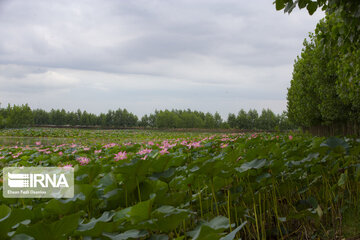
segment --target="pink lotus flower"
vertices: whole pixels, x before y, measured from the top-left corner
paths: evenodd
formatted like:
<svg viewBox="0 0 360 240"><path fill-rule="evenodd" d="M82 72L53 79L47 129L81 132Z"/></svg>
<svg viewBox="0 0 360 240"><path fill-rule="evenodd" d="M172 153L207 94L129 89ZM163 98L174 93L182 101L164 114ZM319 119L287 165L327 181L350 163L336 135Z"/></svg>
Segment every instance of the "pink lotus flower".
<svg viewBox="0 0 360 240"><path fill-rule="evenodd" d="M165 148L161 150L160 153L162 155L167 154L165 153L169 153L167 150L167 148Z"/></svg>
<svg viewBox="0 0 360 240"><path fill-rule="evenodd" d="M224 148L228 146L228 144L227 144L221 144L221 146L219 147Z"/></svg>
<svg viewBox="0 0 360 240"><path fill-rule="evenodd" d="M102 147L106 149L109 148L116 146L116 143L110 143L105 145Z"/></svg>
<svg viewBox="0 0 360 240"><path fill-rule="evenodd" d="M189 148L193 148L191 147L196 148L201 147L201 141L197 141L199 142L193 142L187 145Z"/></svg>
<svg viewBox="0 0 360 240"><path fill-rule="evenodd" d="M291 135L289 135L289 140L292 140L293 138L293 136Z"/></svg>
<svg viewBox="0 0 360 240"><path fill-rule="evenodd" d="M163 146L161 147L165 147L165 148L170 146L169 142L166 140L167 141L163 141L162 144Z"/></svg>
<svg viewBox="0 0 360 240"><path fill-rule="evenodd" d="M90 150L90 148L86 147L84 147L83 150L86 151Z"/></svg>
<svg viewBox="0 0 360 240"><path fill-rule="evenodd" d="M38 146L42 144L40 143L42 142L38 141L34 143Z"/></svg>
<svg viewBox="0 0 360 240"><path fill-rule="evenodd" d="M97 154L101 153L102 152L101 148L100 150L95 150L94 153Z"/></svg>
<svg viewBox="0 0 360 240"><path fill-rule="evenodd" d="M62 156L63 154L63 152L61 150L58 154L60 155L58 156Z"/></svg>
<svg viewBox="0 0 360 240"><path fill-rule="evenodd" d="M176 143L172 144L170 144L166 141L167 142L163 142L163 145L159 147L162 149L170 149L174 147L175 145L176 147Z"/></svg>
<svg viewBox="0 0 360 240"><path fill-rule="evenodd" d="M126 151L121 152L123 151L120 152L116 154L115 155L114 160L115 158L115 161L123 160L127 158L127 154Z"/></svg>
<svg viewBox="0 0 360 240"><path fill-rule="evenodd" d="M67 164L62 167L65 169L72 168L73 167L72 164Z"/></svg>
<svg viewBox="0 0 360 240"><path fill-rule="evenodd" d="M5 157L6 156L1 156L0 159L4 159Z"/></svg>
<svg viewBox="0 0 360 240"><path fill-rule="evenodd" d="M154 142L153 141L149 141L147 144L150 146L153 146L154 144Z"/></svg>
<svg viewBox="0 0 360 240"><path fill-rule="evenodd" d="M85 157L79 157L76 159L80 164L81 165L87 165L90 161L91 160Z"/></svg>
<svg viewBox="0 0 360 240"><path fill-rule="evenodd" d="M141 150L136 154L142 155L152 152L152 149L151 149L146 148Z"/></svg>
<svg viewBox="0 0 360 240"><path fill-rule="evenodd" d="M20 152L11 156L14 158L18 158L22 153L23 152Z"/></svg>

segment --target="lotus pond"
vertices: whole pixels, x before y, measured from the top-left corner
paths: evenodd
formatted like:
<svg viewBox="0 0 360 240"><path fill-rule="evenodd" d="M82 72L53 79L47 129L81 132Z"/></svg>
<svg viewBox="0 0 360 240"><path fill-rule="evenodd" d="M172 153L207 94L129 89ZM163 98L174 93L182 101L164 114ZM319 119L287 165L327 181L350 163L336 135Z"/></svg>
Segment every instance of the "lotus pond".
<svg viewBox="0 0 360 240"><path fill-rule="evenodd" d="M322 138L296 134L270 134L264 133L242 134L219 134L173 133L130 131L112 131L66 130L68 137L59 129L46 130L21 129L0 131L0 135L17 136L32 131L38 135L29 134L31 142L3 143L0 147L0 168L11 166L46 166L75 167L75 197L68 199L15 199L2 197L2 182L0 179L0 239L171 239L358 239L360 235L360 140L351 138ZM48 141L43 138L59 133L53 137L64 137L63 143Z"/></svg>

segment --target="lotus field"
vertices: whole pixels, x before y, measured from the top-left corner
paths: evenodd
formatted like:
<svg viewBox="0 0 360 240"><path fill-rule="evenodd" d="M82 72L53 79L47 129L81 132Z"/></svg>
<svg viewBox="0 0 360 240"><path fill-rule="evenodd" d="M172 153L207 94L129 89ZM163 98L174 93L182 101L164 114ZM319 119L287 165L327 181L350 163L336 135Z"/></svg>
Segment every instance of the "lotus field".
<svg viewBox="0 0 360 240"><path fill-rule="evenodd" d="M360 140L349 138L322 138L292 133L273 134L265 133L234 134L177 133L150 131L119 131L44 129L1 130L0 161L1 169L5 167L34 166L47 166L71 167L75 168L75 197L68 199L52 199L2 198L2 174L0 181L0 239L162 239L345 239L360 239Z"/></svg>

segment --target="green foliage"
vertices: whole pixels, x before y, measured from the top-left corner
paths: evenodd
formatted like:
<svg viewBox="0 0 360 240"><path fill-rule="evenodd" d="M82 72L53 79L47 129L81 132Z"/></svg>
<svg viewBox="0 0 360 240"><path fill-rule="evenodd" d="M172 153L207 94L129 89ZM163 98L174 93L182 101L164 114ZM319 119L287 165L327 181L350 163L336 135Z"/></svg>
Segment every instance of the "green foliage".
<svg viewBox="0 0 360 240"><path fill-rule="evenodd" d="M235 237L238 231L239 232L247 223L247 221L244 222L234 230L230 233L224 237L220 239L223 240L231 240L235 239Z"/></svg>
<svg viewBox="0 0 360 240"><path fill-rule="evenodd" d="M77 212L77 213L65 216L58 220L51 223L45 223L44 220L29 226L27 225L21 225L16 229L16 234L25 234L33 237L36 239L43 240L50 239L59 240L64 239L72 233L78 226L80 217L82 214L82 212Z"/></svg>
<svg viewBox="0 0 360 240"><path fill-rule="evenodd" d="M290 88L288 90L287 101L288 99L288 114L291 121L298 125L303 126L307 126L316 125L321 123L321 114L318 108L320 101L319 97L316 92L316 85L317 81L316 77L318 74L313 73L319 73L319 66L314 63L318 60L317 59L314 53L315 44L313 42L309 42L305 40L304 43L304 48L300 56L294 64L293 77Z"/></svg>
<svg viewBox="0 0 360 240"><path fill-rule="evenodd" d="M258 119L257 121L258 123L259 129L271 130L276 128L275 127L279 125L279 116L277 116L269 109L265 110L264 108L262 112L262 113Z"/></svg>
<svg viewBox="0 0 360 240"><path fill-rule="evenodd" d="M224 121L218 112L214 114L188 110L161 110L149 115L144 115L139 121L137 116L129 112L125 109L119 109L115 111L109 110L106 114L102 113L98 115L79 110L75 112L67 112L63 109L59 110L52 109L51 111L47 112L41 109L36 109L31 111L27 105L19 106L15 105L6 109L0 109L0 128L9 127L7 128L24 127L34 125L41 126L45 125L66 126L93 126L111 128L120 128L135 127L169 129L178 128L198 128L215 129L224 128L257 129L272 130L279 125L279 115L275 116L270 110L266 110L267 117L260 115L261 121L258 123L258 114L256 110L250 110L247 114L243 109L239 112L238 116L232 115L228 122ZM291 129L295 128L289 122L288 126L283 124L281 129ZM285 114L282 118L287 118Z"/></svg>
<svg viewBox="0 0 360 240"><path fill-rule="evenodd" d="M327 13L325 19L320 21L315 31L315 35L310 35L310 42L305 42L301 58L298 58L294 66L293 80L288 95L288 110L290 119L296 123L303 126L347 124L349 121L359 123L360 119L360 31L360 1L356 0L301 0L297 1L289 0L275 0L275 5L277 10L285 9L284 11L290 13L297 6L300 8L306 8L311 16L319 7Z"/></svg>
<svg viewBox="0 0 360 240"><path fill-rule="evenodd" d="M53 143L36 145L0 146L0 166L61 166L72 164L75 170L75 196L69 199L17 199L3 198L0 189L0 239L175 239L189 238L196 239L284 239L291 234L292 239L301 239L305 230L309 238L320 239L334 239L338 237L354 239L359 236L360 198L359 184L360 174L359 162L360 144L357 139L343 138L323 138L298 135L254 133L250 134L186 135L162 133L158 131L152 133L136 131L130 143L99 144L91 141L81 145L72 143L58 145ZM59 131L43 129L31 132L41 137L57 134L77 135L87 139L95 136L113 142L130 136L128 131L107 131L95 131L91 134L84 130ZM78 163L77 157L85 157L91 160L85 166ZM125 159L117 160L113 155L121 151L127 153ZM10 134L17 135L25 130L1 130ZM336 221L342 217L342 222Z"/></svg>
<svg viewBox="0 0 360 240"><path fill-rule="evenodd" d="M5 128L6 124L5 120L0 114L0 129Z"/></svg>
<svg viewBox="0 0 360 240"><path fill-rule="evenodd" d="M352 118L357 119L355 120L360 121L360 77L360 47L357 49L352 51L351 53L342 55L338 63L337 73L338 75L337 90L342 100L346 103L350 105L353 111L354 112L350 113ZM360 46L360 44L357 45Z"/></svg>
<svg viewBox="0 0 360 240"><path fill-rule="evenodd" d="M231 113L228 115L227 123L228 122L230 128L235 128L237 127L237 123L235 114Z"/></svg>
<svg viewBox="0 0 360 240"><path fill-rule="evenodd" d="M215 112L215 115L208 113L205 114L201 112L196 111L192 111L189 109L185 111L181 110L176 110L168 111L170 110L160 111L156 111L154 116L155 120L155 127L160 128L209 128L207 129L220 128L222 125L222 120L219 114Z"/></svg>
<svg viewBox="0 0 360 240"><path fill-rule="evenodd" d="M23 127L30 126L34 123L33 114L30 108L27 104L19 106L15 105L11 106L10 103L7 108L4 110L2 112L5 119L5 126L8 127Z"/></svg>
<svg viewBox="0 0 360 240"><path fill-rule="evenodd" d="M260 117L255 109L250 109L247 113L245 110L241 109L236 117L234 114L229 114L227 121L230 128L246 129L251 130L286 130L295 129L295 125L291 122L289 120L285 111L280 115L276 115L269 109L263 109Z"/></svg>
<svg viewBox="0 0 360 240"><path fill-rule="evenodd" d="M200 224L195 230L188 233L188 235L192 237L192 239L197 240L215 239L219 239L222 234L221 234L224 230L229 228L229 220L225 217L221 216L217 216L209 222L205 222Z"/></svg>
<svg viewBox="0 0 360 240"><path fill-rule="evenodd" d="M133 230L129 230L123 233L118 234L114 234L104 233L103 236L105 236L112 240L118 240L135 239L140 239L147 236L148 235L146 231L142 231L135 229L131 229Z"/></svg>
<svg viewBox="0 0 360 240"><path fill-rule="evenodd" d="M314 34L310 34L310 39L304 41L304 47L300 57L298 57L294 65L293 78L291 82L291 86L288 91L288 111L290 120L301 126L309 126L339 124L345 124L349 121L359 122L360 118L359 98L360 88L359 66L359 61L356 57L358 50L354 50L354 54L348 54L345 46L340 44L324 45L324 39L327 41L333 39L332 33L332 29L341 27L336 16L334 14L329 15L318 24Z"/></svg>
<svg viewBox="0 0 360 240"><path fill-rule="evenodd" d="M330 13L337 12L342 13L346 13L350 17L355 18L360 18L360 4L358 0L301 0L296 0L298 1L290 0L276 0L274 1L276 8L276 10L280 10L284 9L284 13L291 13L293 9L297 6L301 9L306 8L310 15L311 15L319 8L326 11Z"/></svg>
<svg viewBox="0 0 360 240"><path fill-rule="evenodd" d="M175 128L176 126L180 127L183 124L182 121L178 115L173 113L168 110L164 110L166 111L161 111L156 114L156 121L155 123L158 128Z"/></svg>
<svg viewBox="0 0 360 240"><path fill-rule="evenodd" d="M237 123L237 127L241 129L253 129L256 127L253 125L251 125L250 120L247 113L242 109L241 109L238 114L236 119Z"/></svg>

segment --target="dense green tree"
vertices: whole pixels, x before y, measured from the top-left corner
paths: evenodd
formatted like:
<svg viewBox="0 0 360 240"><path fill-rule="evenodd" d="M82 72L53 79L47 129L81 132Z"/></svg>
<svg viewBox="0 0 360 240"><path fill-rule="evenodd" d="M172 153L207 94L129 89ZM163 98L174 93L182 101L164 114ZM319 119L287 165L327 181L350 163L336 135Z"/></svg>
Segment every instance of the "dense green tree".
<svg viewBox="0 0 360 240"><path fill-rule="evenodd" d="M148 121L149 125L147 126L154 128L156 127L156 114L150 114L148 118Z"/></svg>
<svg viewBox="0 0 360 240"><path fill-rule="evenodd" d="M318 103L311 107L317 116L308 116L309 110L303 113L305 120L296 119L302 125L314 125L313 120L322 124L328 124L343 123L347 121L360 122L360 16L360 0L300 0L296 1L290 0L275 0L276 10L284 9L284 11L290 13L296 6L307 9L311 15L320 7L326 12L326 17L317 26L314 37L310 41L309 46L305 46L306 58L298 59L297 66L294 66L294 73L304 71L305 66L303 62L309 62L313 65L308 68L315 69L315 72L309 74L305 81L311 81L311 84L319 87L314 90ZM305 92L301 93L308 98L306 87L302 87L300 81L293 82L289 95L291 100L298 102L295 98L301 96L294 91L302 88ZM301 109L300 104L289 103L289 117L294 120L294 115L300 116Z"/></svg>
<svg viewBox="0 0 360 240"><path fill-rule="evenodd" d="M199 114L193 113L190 111L185 111L180 114L180 118L182 119L182 126L178 126L180 127L187 128L199 128L204 126L203 119L202 121L201 117L197 115Z"/></svg>
<svg viewBox="0 0 360 240"><path fill-rule="evenodd" d="M214 115L215 124L215 128L220 128L222 125L223 121L219 113L217 111Z"/></svg>
<svg viewBox="0 0 360 240"><path fill-rule="evenodd" d="M66 123L69 125L73 126L81 124L80 123L80 119L79 121L78 114L75 112L68 112L66 119Z"/></svg>
<svg viewBox="0 0 360 240"><path fill-rule="evenodd" d="M80 125L85 126L89 126L90 122L90 118L89 114L85 111L83 111L80 117Z"/></svg>
<svg viewBox="0 0 360 240"><path fill-rule="evenodd" d="M0 129L3 128L7 127L6 126L6 120L0 113Z"/></svg>
<svg viewBox="0 0 360 240"><path fill-rule="evenodd" d="M230 128L235 128L237 127L237 123L235 114L231 113L230 112L228 116L227 123L228 123Z"/></svg>
<svg viewBox="0 0 360 240"><path fill-rule="evenodd" d="M76 122L75 120L76 125L81 125L82 113L82 112L79 108L76 112Z"/></svg>
<svg viewBox="0 0 360 240"><path fill-rule="evenodd" d="M358 100L357 98L360 87L355 80L349 88L348 81L340 74L345 71L346 65L340 65L344 53L341 46L335 45L332 46L321 44L323 38L318 37L327 32L326 28L333 28L338 23L333 20L337 17L333 15L327 17L319 22L314 34L310 34L309 40L305 40L303 49L300 57L298 57L294 65L293 76L291 82L291 86L288 90L288 114L291 121L301 126L308 126L327 125L345 123L351 119L356 120L359 115ZM348 70L353 74L352 70Z"/></svg>
<svg viewBox="0 0 360 240"><path fill-rule="evenodd" d="M296 129L296 126L291 122L287 116L287 112L284 111L281 115L278 116L279 128L279 130L289 130Z"/></svg>
<svg viewBox="0 0 360 240"><path fill-rule="evenodd" d="M113 127L114 125L114 111L111 110L110 109L106 115L106 126L109 127Z"/></svg>
<svg viewBox="0 0 360 240"><path fill-rule="evenodd" d="M124 111L123 110L125 117L125 123L124 127L138 126L137 125L138 121L138 117L132 113L129 113L125 108Z"/></svg>
<svg viewBox="0 0 360 240"><path fill-rule="evenodd" d="M247 113L242 109L238 112L238 114L236 119L237 123L237 127L241 129L250 129L251 127L250 119L249 118Z"/></svg>
<svg viewBox="0 0 360 240"><path fill-rule="evenodd" d="M256 109L250 109L247 114L249 119L250 124L249 129L256 129L258 124L258 113Z"/></svg>
<svg viewBox="0 0 360 240"><path fill-rule="evenodd" d="M269 109L263 109L261 114L258 119L258 128L260 129L267 130L271 130L275 129L275 127L279 125L279 118Z"/></svg>
<svg viewBox="0 0 360 240"><path fill-rule="evenodd" d="M7 112L6 125L8 127L23 127L30 126L34 124L34 121L33 114L30 108L27 104L18 106L16 105L10 106L10 103L7 108Z"/></svg>
<svg viewBox="0 0 360 240"><path fill-rule="evenodd" d="M304 43L304 48L301 54L301 57L298 57L294 65L293 75L293 79L291 81L291 86L288 90L288 98L287 96L288 104L288 113L289 117L293 122L302 126L307 126L316 125L321 122L321 116L320 112L317 107L320 102L320 100L315 87L315 83L312 77L313 71L316 70L313 62L314 56L313 54L314 44L305 40Z"/></svg>
<svg viewBox="0 0 360 240"><path fill-rule="evenodd" d="M37 110L33 110L34 122L35 124L40 125L44 125L49 124L50 117L48 113L44 110L40 109L35 109Z"/></svg>
<svg viewBox="0 0 360 240"><path fill-rule="evenodd" d="M181 120L178 116L172 112L168 110L164 110L166 111L159 111L156 115L156 127L161 128L176 128Z"/></svg>
<svg viewBox="0 0 360 240"><path fill-rule="evenodd" d="M205 114L204 127L210 129L212 129L216 127L216 123L214 117L211 113L210 114L209 112Z"/></svg>
<svg viewBox="0 0 360 240"><path fill-rule="evenodd" d="M242 109L239 115L244 116L246 124L242 121L239 122L235 114L229 114L228 121L223 121L218 111L214 114L197 111L193 111L189 109L185 110L160 110L148 115L144 115L139 121L137 116L125 109L109 110L107 114L102 113L98 115L84 111L78 110L74 112L56 109L52 109L48 112L44 110L40 109L31 110L28 105L15 106L8 106L8 108L0 108L0 127L22 127L34 125L51 125L62 126L66 125L75 126L89 126L114 127L137 127L135 126L154 128L206 128L210 129L221 128L239 128L243 129L258 128L262 128L253 123L258 123L258 115L256 110L251 110L247 113ZM284 121L288 119L284 116Z"/></svg>
<svg viewBox="0 0 360 240"><path fill-rule="evenodd" d="M98 118L97 123L97 125L104 127L106 126L106 114L102 113L101 113Z"/></svg>
<svg viewBox="0 0 360 240"><path fill-rule="evenodd" d="M113 117L113 126L117 127L121 127L125 125L125 114L124 114L122 109L119 109L115 111Z"/></svg>
<svg viewBox="0 0 360 240"><path fill-rule="evenodd" d="M138 124L140 127L146 127L150 126L149 119L148 115L146 113L145 115L141 117L141 119Z"/></svg>

